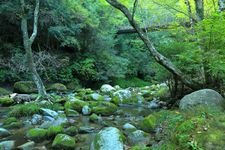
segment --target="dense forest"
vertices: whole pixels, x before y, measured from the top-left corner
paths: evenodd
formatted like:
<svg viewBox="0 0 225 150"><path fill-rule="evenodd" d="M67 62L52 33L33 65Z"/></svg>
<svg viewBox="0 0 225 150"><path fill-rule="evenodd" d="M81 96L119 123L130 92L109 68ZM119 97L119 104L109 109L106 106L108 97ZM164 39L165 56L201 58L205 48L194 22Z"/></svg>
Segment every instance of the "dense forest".
<svg viewBox="0 0 225 150"><path fill-rule="evenodd" d="M194 150L223 150L225 146L225 98L225 0L0 0L0 150L20 149L25 150L65 149L84 150Z"/></svg>

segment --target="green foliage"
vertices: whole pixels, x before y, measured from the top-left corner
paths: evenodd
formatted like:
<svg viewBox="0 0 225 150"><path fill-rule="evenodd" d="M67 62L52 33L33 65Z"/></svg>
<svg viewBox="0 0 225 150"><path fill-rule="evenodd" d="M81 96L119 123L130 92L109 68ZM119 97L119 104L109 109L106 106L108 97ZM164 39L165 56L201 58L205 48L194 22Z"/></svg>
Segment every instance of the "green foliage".
<svg viewBox="0 0 225 150"><path fill-rule="evenodd" d="M118 85L123 88L132 87L140 87L149 86L150 84L151 83L147 82L135 77L131 78L118 78L113 80L113 84Z"/></svg>
<svg viewBox="0 0 225 150"><path fill-rule="evenodd" d="M32 103L28 103L30 104L19 104L11 107L11 111L7 114L10 116L13 117L17 117L32 116L34 114L40 113L40 106L38 104Z"/></svg>

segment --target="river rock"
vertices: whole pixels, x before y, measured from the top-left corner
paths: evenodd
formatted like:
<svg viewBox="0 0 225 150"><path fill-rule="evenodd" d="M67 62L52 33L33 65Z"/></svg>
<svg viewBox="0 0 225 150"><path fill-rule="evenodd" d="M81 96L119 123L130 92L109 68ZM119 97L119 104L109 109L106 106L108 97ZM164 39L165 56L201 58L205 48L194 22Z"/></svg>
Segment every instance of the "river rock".
<svg viewBox="0 0 225 150"><path fill-rule="evenodd" d="M64 134L58 134L55 138L53 142L52 146L59 149L74 149L76 145L75 140L76 139L68 135Z"/></svg>
<svg viewBox="0 0 225 150"><path fill-rule="evenodd" d="M86 126L88 127L85 126L83 127L79 127L79 133L93 133L95 129L94 127L90 127Z"/></svg>
<svg viewBox="0 0 225 150"><path fill-rule="evenodd" d="M17 149L24 150L32 150L34 148L35 142L31 141L28 142L23 144L17 147Z"/></svg>
<svg viewBox="0 0 225 150"><path fill-rule="evenodd" d="M15 141L11 140L10 141L6 141L0 142L0 149L3 150L10 150L14 149L15 145Z"/></svg>
<svg viewBox="0 0 225 150"><path fill-rule="evenodd" d="M149 143L149 139L148 134L141 130L137 130L132 132L128 135L128 140L131 145L147 145Z"/></svg>
<svg viewBox="0 0 225 150"><path fill-rule="evenodd" d="M183 97L180 102L179 107L182 110L186 109L193 108L193 106L202 105L213 106L220 107L224 105L225 103L225 102L222 96L217 92L211 89L201 89L203 90L196 91Z"/></svg>
<svg viewBox="0 0 225 150"><path fill-rule="evenodd" d="M101 86L100 91L104 93L109 93L116 90L115 89L115 88L108 84L105 84Z"/></svg>
<svg viewBox="0 0 225 150"><path fill-rule="evenodd" d="M136 127L133 125L129 123L127 123L123 125L123 128L125 131L136 130Z"/></svg>
<svg viewBox="0 0 225 150"><path fill-rule="evenodd" d="M41 110L42 110L44 115L49 116L55 118L59 115L57 112L49 109L41 108Z"/></svg>
<svg viewBox="0 0 225 150"><path fill-rule="evenodd" d="M42 116L38 114L35 114L32 116L31 123L34 125L41 123L42 120Z"/></svg>
<svg viewBox="0 0 225 150"><path fill-rule="evenodd" d="M0 128L0 137L6 137L10 135L12 134L7 130L3 128Z"/></svg>
<svg viewBox="0 0 225 150"><path fill-rule="evenodd" d="M95 137L93 142L92 142L90 150L113 150L111 149L119 150L123 150L123 136L120 131L120 130L114 127L107 127L99 132Z"/></svg>
<svg viewBox="0 0 225 150"><path fill-rule="evenodd" d="M89 106L85 105L86 106L83 106L82 110L82 114L85 115L89 115L91 112L91 110Z"/></svg>

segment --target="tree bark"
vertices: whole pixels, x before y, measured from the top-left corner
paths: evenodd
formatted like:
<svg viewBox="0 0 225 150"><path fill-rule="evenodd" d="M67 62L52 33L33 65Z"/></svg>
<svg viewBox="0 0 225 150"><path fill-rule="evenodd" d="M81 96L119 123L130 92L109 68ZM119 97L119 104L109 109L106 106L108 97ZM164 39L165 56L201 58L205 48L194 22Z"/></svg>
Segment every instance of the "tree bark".
<svg viewBox="0 0 225 150"><path fill-rule="evenodd" d="M33 31L30 37L29 38L27 20L26 14L27 16L26 12L25 14L26 5L24 1L25 0L20 0L21 4L22 12L23 12L21 22L21 28L23 36L23 42L24 48L26 52L26 56L28 68L32 75L33 81L34 81L36 85L38 90L38 94L43 97L46 97L47 95L44 84L43 83L37 71L34 63L32 49L32 45L37 35L38 22L39 4L39 0L36 0L36 4L34 12L34 16Z"/></svg>
<svg viewBox="0 0 225 150"><path fill-rule="evenodd" d="M158 63L164 67L175 76L177 76L179 80L180 80L186 85L191 88L195 90L200 88L199 84L195 83L193 80L189 79L175 66L174 66L170 60L158 52L153 44L149 39L147 35L144 33L136 22L135 19L133 19L131 14L127 8L116 0L106 0L108 3L114 7L119 10L125 15L129 22L133 27L136 31L141 39L147 47L147 48L152 55Z"/></svg>
<svg viewBox="0 0 225 150"><path fill-rule="evenodd" d="M194 34L194 21L192 15L192 11L191 7L190 2L189 0L185 0L185 3L187 7L189 19L190 21L190 23L192 34Z"/></svg>
<svg viewBox="0 0 225 150"><path fill-rule="evenodd" d="M221 12L225 11L225 0L218 0L219 10L219 12Z"/></svg>
<svg viewBox="0 0 225 150"><path fill-rule="evenodd" d="M195 4L196 14L197 20L198 22L203 20L204 18L204 0L195 0Z"/></svg>

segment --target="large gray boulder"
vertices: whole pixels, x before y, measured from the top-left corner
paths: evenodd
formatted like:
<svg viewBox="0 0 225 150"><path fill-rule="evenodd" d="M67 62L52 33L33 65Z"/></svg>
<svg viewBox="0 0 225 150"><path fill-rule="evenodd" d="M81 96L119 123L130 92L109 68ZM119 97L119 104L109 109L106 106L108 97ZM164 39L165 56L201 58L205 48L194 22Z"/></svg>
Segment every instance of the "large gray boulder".
<svg viewBox="0 0 225 150"><path fill-rule="evenodd" d="M120 130L114 127L108 127L102 130L95 136L94 140L91 145L91 149L89 150L119 150L123 150L123 136L120 131Z"/></svg>
<svg viewBox="0 0 225 150"><path fill-rule="evenodd" d="M225 103L225 102L222 96L217 92L213 90L209 89L201 89L203 90L196 91L183 97L180 102L179 107L182 110L192 108L193 106L204 105L216 107L222 107Z"/></svg>

